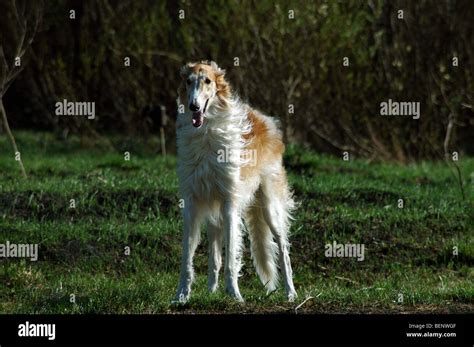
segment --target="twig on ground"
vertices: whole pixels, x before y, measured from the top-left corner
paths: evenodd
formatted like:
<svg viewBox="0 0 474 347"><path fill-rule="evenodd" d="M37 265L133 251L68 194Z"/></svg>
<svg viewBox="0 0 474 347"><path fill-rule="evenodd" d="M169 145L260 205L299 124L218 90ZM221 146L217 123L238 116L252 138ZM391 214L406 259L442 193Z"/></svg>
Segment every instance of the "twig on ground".
<svg viewBox="0 0 474 347"><path fill-rule="evenodd" d="M312 299L314 298L312 296L308 296L306 299L295 308L295 313L297 313L298 309L299 309L307 302ZM318 296L320 295L319 293Z"/></svg>

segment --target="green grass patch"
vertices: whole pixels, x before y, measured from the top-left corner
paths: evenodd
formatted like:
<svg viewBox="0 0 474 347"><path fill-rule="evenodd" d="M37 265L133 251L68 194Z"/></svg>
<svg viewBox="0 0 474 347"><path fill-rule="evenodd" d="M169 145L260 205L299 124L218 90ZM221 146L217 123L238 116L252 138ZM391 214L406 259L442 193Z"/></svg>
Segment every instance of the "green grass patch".
<svg viewBox="0 0 474 347"><path fill-rule="evenodd" d="M86 143L74 137L65 142L47 133L18 133L18 143L29 177L26 181L20 177L17 163L5 136L0 137L0 242L39 243L39 259L36 263L25 259L0 259L0 313L162 313L293 312L300 303L311 296L297 311L303 313L388 312L474 312L474 211L473 206L474 158L461 158L459 164L463 176L466 199L462 199L457 179L443 162L422 162L404 166L394 163L372 163L360 158L349 161L317 154L299 147L289 146L284 160L298 205L292 227L291 255L299 297L296 303L286 303L282 290L267 295L257 278L250 259L249 240L245 238L244 263L240 285L246 303L237 305L222 292L207 294L207 246L204 236L195 259L197 276L191 301L187 305L171 306L178 280L182 226L177 188L176 158L157 156L156 138L144 143L127 141L126 145L117 138L107 138L107 147L99 142ZM325 243L363 243L366 250L364 261L348 258L327 258L324 253ZM131 161L124 161L124 151L130 151ZM125 255L126 246L130 248L130 255ZM71 208L71 198L76 208Z"/></svg>

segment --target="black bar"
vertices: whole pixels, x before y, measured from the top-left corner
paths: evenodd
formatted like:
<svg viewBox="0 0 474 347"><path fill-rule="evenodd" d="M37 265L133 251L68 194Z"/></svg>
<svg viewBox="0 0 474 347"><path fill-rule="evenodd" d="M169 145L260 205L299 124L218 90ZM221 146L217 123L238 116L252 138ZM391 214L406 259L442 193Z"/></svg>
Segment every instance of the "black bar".
<svg viewBox="0 0 474 347"><path fill-rule="evenodd" d="M305 344L352 345L356 344L371 345L411 345L472 346L474 342L474 320L472 315L247 315L179 315L0 315L0 346L23 344L41 344L45 345L94 343L101 344L131 344L135 345L148 343L169 344L253 344ZM45 337L18 337L19 325L27 322L41 324L54 322L56 335L54 341L50 341ZM407 337L407 333L413 332L428 333L438 332L443 333L456 333L456 337ZM435 324L457 324L452 328ZM419 328L409 328L409 324L419 324ZM427 328L427 324L432 324L431 328Z"/></svg>

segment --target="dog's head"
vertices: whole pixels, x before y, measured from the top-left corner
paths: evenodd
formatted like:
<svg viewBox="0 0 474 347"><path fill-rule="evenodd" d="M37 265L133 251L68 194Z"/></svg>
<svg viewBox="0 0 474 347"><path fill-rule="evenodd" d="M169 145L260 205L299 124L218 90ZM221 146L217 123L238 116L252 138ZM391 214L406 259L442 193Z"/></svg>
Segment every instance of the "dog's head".
<svg viewBox="0 0 474 347"><path fill-rule="evenodd" d="M197 128L201 127L207 114L206 113L214 103L216 103L220 98L227 97L229 92L227 83L224 78L225 70L219 68L214 61L202 61L198 63L189 63L182 67L180 73L182 80L179 90L179 94L180 102L184 104L185 108L189 109L192 113L192 125Z"/></svg>

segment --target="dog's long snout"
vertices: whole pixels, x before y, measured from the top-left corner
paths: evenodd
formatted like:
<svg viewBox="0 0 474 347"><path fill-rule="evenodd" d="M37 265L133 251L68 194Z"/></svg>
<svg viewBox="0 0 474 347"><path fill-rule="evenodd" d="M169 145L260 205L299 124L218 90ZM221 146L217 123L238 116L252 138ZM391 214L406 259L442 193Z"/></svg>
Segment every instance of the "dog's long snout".
<svg viewBox="0 0 474 347"><path fill-rule="evenodd" d="M195 101L194 101L190 103L189 107L191 111L196 112L200 110L200 108L199 104Z"/></svg>

